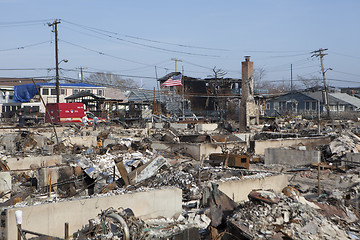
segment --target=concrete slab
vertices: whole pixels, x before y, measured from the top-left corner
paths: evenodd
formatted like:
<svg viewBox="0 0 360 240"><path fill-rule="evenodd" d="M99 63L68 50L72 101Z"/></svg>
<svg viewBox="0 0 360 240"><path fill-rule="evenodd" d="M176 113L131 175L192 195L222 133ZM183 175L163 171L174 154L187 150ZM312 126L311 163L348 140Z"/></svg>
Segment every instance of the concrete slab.
<svg viewBox="0 0 360 240"><path fill-rule="evenodd" d="M279 148L286 147L303 145L308 146L315 146L327 144L331 141L329 136L322 136L320 137L314 137L292 138L276 139L260 140L256 140L255 143L255 154L258 155L264 155L266 147L267 148Z"/></svg>
<svg viewBox="0 0 360 240"><path fill-rule="evenodd" d="M245 178L240 180L222 181L216 182L219 186L219 190L223 192L235 202L243 202L248 200L248 195L252 190L257 189L265 189L263 190L271 189L278 193L280 193L284 187L288 186L288 180L286 175L276 175L274 176L256 177Z"/></svg>
<svg viewBox="0 0 360 240"><path fill-rule="evenodd" d="M274 164L285 164L293 166L302 165L306 165L314 163L319 163L321 160L321 151L309 150L286 149L272 148L268 148L266 149L265 150L265 156L264 161L265 165Z"/></svg>
<svg viewBox="0 0 360 240"><path fill-rule="evenodd" d="M19 158L21 157L15 158L7 158L6 160L8 167L9 165L10 170L25 170L30 169L30 165L34 164L40 167L43 167L54 166L62 163L62 159L61 155L50 155L52 156L47 156L29 157Z"/></svg>
<svg viewBox="0 0 360 240"><path fill-rule="evenodd" d="M170 123L170 127L176 129L183 129L183 130L188 128L187 126L189 125L185 123Z"/></svg>
<svg viewBox="0 0 360 240"><path fill-rule="evenodd" d="M69 222L69 231L71 235L88 223L88 220L94 218L102 211L111 207L115 209L122 208L131 208L136 216L143 219L147 219L161 217L170 218L179 216L182 210L182 190L177 188L169 188L165 189L160 189L143 192L131 193L120 195L75 200L44 204L33 206L18 207L5 209L1 216L5 216L5 226L2 225L0 239L16 239L17 234L17 230L15 218L15 211L22 210L23 220L22 225L23 229L29 230L57 237L64 237L64 224Z"/></svg>
<svg viewBox="0 0 360 240"><path fill-rule="evenodd" d="M10 172L0 172L0 193L5 193L11 190L12 188L12 184Z"/></svg>
<svg viewBox="0 0 360 240"><path fill-rule="evenodd" d="M67 141L73 145L82 145L86 147L96 147L97 143L97 136L73 136L65 139L69 140ZM63 137L62 140L65 140ZM66 140L65 142L67 142Z"/></svg>
<svg viewBox="0 0 360 240"><path fill-rule="evenodd" d="M218 124L214 123L206 124L203 124L199 123L195 125L195 130L199 132L203 131L205 132L209 131L213 131L218 128Z"/></svg>
<svg viewBox="0 0 360 240"><path fill-rule="evenodd" d="M59 177L59 168L57 167L53 168L42 168L38 170L38 175L37 179L38 181L38 188L43 188L41 187L49 186L51 183L53 186L57 186L54 184L57 184Z"/></svg>
<svg viewBox="0 0 360 240"><path fill-rule="evenodd" d="M359 166L360 164L360 153L355 153L350 152L346 153L346 158L345 160L349 162L345 162L343 161L341 162L341 166Z"/></svg>
<svg viewBox="0 0 360 240"><path fill-rule="evenodd" d="M117 144L118 141L114 139L104 139L103 143L103 147L106 147L111 144Z"/></svg>
<svg viewBox="0 0 360 240"><path fill-rule="evenodd" d="M212 153L222 153L221 145L223 145L223 144L201 143L171 143L157 142L153 142L151 145L152 148L158 150L170 151L172 152L177 151L181 151L190 155L196 160L200 161L202 157L207 157ZM236 144L238 146L242 146L246 147L246 143L244 142L240 142ZM234 148L235 144L230 143L226 143L229 148Z"/></svg>

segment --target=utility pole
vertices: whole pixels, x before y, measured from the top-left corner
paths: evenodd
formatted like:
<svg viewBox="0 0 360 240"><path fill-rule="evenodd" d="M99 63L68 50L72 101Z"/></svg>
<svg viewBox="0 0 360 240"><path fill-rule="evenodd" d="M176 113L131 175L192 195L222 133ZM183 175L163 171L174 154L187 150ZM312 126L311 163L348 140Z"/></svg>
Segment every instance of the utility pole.
<svg viewBox="0 0 360 240"><path fill-rule="evenodd" d="M175 62L175 72L177 72L177 62L182 62L182 60L175 58L171 58L171 60Z"/></svg>
<svg viewBox="0 0 360 240"><path fill-rule="evenodd" d="M82 82L84 81L83 74L83 70L88 68L80 67L78 68L76 68L80 70L81 83Z"/></svg>
<svg viewBox="0 0 360 240"><path fill-rule="evenodd" d="M53 27L52 33L53 31L55 34L55 55L56 73L56 97L57 95L56 102L58 103L60 102L59 95L60 95L60 91L59 74L59 69L58 52L58 33L57 26L60 22L61 23L59 19L55 19L53 23L48 23L48 27Z"/></svg>
<svg viewBox="0 0 360 240"><path fill-rule="evenodd" d="M293 68L291 63L291 93L293 90Z"/></svg>
<svg viewBox="0 0 360 240"><path fill-rule="evenodd" d="M326 83L325 72L323 62L323 57L329 54L323 53L323 52L328 50L329 49L325 49L319 48L321 49L311 52L313 53L312 57L318 57L320 58L322 74L323 76L323 81L325 93L326 108L327 112L327 116L330 120L330 109L329 105L328 88Z"/></svg>

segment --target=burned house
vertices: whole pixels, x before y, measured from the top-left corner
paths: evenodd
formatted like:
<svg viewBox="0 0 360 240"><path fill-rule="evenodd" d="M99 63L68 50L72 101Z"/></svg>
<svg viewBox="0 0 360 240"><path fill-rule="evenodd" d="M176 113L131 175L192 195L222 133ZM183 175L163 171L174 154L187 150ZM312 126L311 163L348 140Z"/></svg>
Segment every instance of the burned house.
<svg viewBox="0 0 360 240"><path fill-rule="evenodd" d="M174 98L179 98L179 101L173 101L180 103L177 107L180 111L182 108L186 111L185 115L189 115L190 110L199 118L203 118L209 120L216 120L227 119L228 115L236 111L234 108L230 109L229 102L235 102L234 106L238 106L238 100L240 97L240 86L241 80L232 78L212 78L200 79L186 76L182 76L182 85L170 87L166 93ZM172 77L181 73L177 72L173 72L159 79L160 84L162 84L167 80ZM235 119L237 119L236 115Z"/></svg>

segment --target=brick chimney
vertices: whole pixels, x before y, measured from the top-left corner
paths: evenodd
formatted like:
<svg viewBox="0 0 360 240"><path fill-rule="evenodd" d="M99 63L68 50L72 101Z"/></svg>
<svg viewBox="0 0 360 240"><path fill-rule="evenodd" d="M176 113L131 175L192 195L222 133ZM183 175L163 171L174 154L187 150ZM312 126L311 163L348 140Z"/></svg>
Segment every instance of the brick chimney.
<svg viewBox="0 0 360 240"><path fill-rule="evenodd" d="M254 90L253 67L253 63L250 59L250 56L245 56L245 61L242 62L242 94L239 112L239 132L247 132L247 127L251 124L258 124L259 120L259 107L255 104L254 95Z"/></svg>
<svg viewBox="0 0 360 240"><path fill-rule="evenodd" d="M252 93L253 95L254 91L253 70L253 63L254 62L250 61L250 56L245 56L245 61L242 62L242 101L247 101L249 97L249 92ZM253 99L253 96L250 96L251 99ZM250 91L249 90L249 88L251 88Z"/></svg>

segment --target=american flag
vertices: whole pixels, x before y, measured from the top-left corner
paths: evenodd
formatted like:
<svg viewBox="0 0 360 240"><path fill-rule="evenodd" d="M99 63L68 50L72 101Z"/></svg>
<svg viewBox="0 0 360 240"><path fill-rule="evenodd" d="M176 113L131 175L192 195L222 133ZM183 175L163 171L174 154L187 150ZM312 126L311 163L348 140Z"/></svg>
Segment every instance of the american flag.
<svg viewBox="0 0 360 240"><path fill-rule="evenodd" d="M181 86L182 84L181 80L182 76L182 74L178 74L180 75L173 76L171 77L163 83L162 82L161 87L176 86Z"/></svg>

